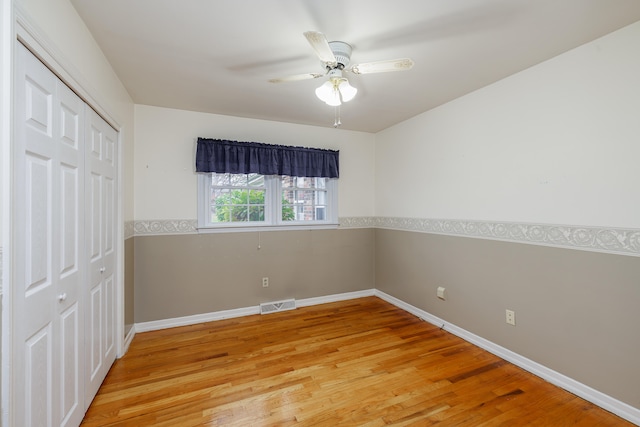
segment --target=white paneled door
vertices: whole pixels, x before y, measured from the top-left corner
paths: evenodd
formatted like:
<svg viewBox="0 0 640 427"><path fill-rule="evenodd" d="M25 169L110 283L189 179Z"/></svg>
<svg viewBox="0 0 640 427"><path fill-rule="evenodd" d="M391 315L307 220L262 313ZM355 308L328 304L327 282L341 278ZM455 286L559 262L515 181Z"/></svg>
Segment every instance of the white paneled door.
<svg viewBox="0 0 640 427"><path fill-rule="evenodd" d="M114 221L115 217L116 187L115 188L117 134L109 125L92 110L89 110L86 119L86 163L87 169L86 178L87 194L86 213L86 238L88 262L86 304L87 313L86 320L88 348L85 355L87 378L86 397L85 401L87 408L115 359L116 351L115 336L115 232Z"/></svg>
<svg viewBox="0 0 640 427"><path fill-rule="evenodd" d="M116 165L117 133L25 48L18 43L15 80L15 130L13 152L14 177L13 194L14 288L11 294L13 334L12 338L11 395L13 424L23 426L77 426L115 358L115 247Z"/></svg>

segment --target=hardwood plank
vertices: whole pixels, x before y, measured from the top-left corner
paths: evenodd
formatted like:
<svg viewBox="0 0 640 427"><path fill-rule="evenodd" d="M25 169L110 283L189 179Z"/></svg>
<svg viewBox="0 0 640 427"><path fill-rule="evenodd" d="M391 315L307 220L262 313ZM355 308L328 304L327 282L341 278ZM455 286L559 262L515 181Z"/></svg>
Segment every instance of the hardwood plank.
<svg viewBox="0 0 640 427"><path fill-rule="evenodd" d="M82 426L294 426L425 426L437 424L462 426L533 425L627 426L632 424L430 324L375 297L368 297L262 316L258 315L137 334L126 355L115 363L85 416Z"/></svg>

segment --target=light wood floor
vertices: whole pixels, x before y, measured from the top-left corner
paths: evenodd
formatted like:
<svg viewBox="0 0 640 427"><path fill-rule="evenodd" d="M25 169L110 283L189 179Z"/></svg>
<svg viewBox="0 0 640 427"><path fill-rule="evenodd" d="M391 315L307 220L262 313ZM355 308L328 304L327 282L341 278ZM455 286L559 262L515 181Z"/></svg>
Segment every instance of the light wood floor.
<svg viewBox="0 0 640 427"><path fill-rule="evenodd" d="M158 331L137 334L126 355L115 363L85 417L84 426L301 426L425 426L436 424L443 426L627 426L631 424L488 353L375 297L370 297L260 316L256 315Z"/></svg>

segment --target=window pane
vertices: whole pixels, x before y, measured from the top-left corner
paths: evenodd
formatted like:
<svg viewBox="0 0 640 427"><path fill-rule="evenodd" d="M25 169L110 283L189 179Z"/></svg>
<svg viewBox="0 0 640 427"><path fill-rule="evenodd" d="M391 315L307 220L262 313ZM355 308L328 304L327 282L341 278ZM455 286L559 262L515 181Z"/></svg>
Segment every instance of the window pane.
<svg viewBox="0 0 640 427"><path fill-rule="evenodd" d="M282 214L281 219L284 221L291 221L296 219L295 214L295 210L294 212L295 207L293 204L289 202L285 199L283 199L282 204Z"/></svg>
<svg viewBox="0 0 640 427"><path fill-rule="evenodd" d="M217 187L225 186L226 187L264 187L264 176L259 174L223 174L211 173L211 185Z"/></svg>
<svg viewBox="0 0 640 427"><path fill-rule="evenodd" d="M255 204L264 205L265 195L265 191L263 190L249 190L248 193L248 199L245 201L249 204ZM244 202L244 200L241 201Z"/></svg>
<svg viewBox="0 0 640 427"><path fill-rule="evenodd" d="M295 187L294 183L295 177L285 176L283 176L281 180L282 184L282 188L288 188Z"/></svg>
<svg viewBox="0 0 640 427"><path fill-rule="evenodd" d="M265 211L265 200L266 192L264 175L256 174L215 174L211 175L210 200L210 222L231 222L264 221Z"/></svg>
<svg viewBox="0 0 640 427"><path fill-rule="evenodd" d="M246 206L230 206L231 216L231 221L234 222L240 222L247 221L248 219L248 207Z"/></svg>
<svg viewBox="0 0 640 427"><path fill-rule="evenodd" d="M263 205L255 205L249 207L249 220L252 221L264 221L264 214L265 210Z"/></svg>
<svg viewBox="0 0 640 427"><path fill-rule="evenodd" d="M322 189L326 188L326 178L320 178L298 177L293 177L284 176L282 179L282 187L285 188L317 188Z"/></svg>
<svg viewBox="0 0 640 427"><path fill-rule="evenodd" d="M249 186L254 187L264 187L265 183L264 182L264 176L259 174L251 174L247 175L247 182Z"/></svg>
<svg viewBox="0 0 640 427"><path fill-rule="evenodd" d="M283 190L282 217L282 221L319 221L326 220L326 190L307 189L303 190L298 189L294 190L290 188ZM300 179L297 184L301 184Z"/></svg>
<svg viewBox="0 0 640 427"><path fill-rule="evenodd" d="M220 222L220 221L217 214L216 206L212 204L210 207L209 222L215 223L213 222Z"/></svg>
<svg viewBox="0 0 640 427"><path fill-rule="evenodd" d="M220 197L224 197L229 194L231 190L227 189L220 189L212 188L211 191L211 200L212 202L216 200L216 199Z"/></svg>
<svg viewBox="0 0 640 427"><path fill-rule="evenodd" d="M215 173L211 174L211 184L212 186L216 186L229 185L229 174L218 174Z"/></svg>

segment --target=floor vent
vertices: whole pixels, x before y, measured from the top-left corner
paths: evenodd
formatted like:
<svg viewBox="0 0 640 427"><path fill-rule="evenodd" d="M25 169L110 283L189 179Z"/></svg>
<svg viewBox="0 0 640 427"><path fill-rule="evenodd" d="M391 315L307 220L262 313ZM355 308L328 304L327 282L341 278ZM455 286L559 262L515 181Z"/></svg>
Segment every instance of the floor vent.
<svg viewBox="0 0 640 427"><path fill-rule="evenodd" d="M296 303L295 299L286 300L276 302L260 303L260 314L267 314L281 311L292 310L296 308Z"/></svg>

